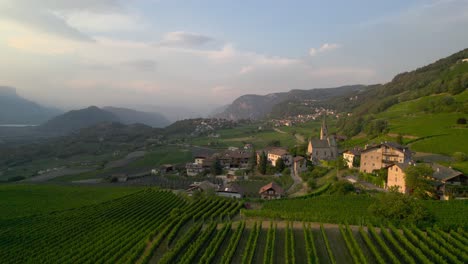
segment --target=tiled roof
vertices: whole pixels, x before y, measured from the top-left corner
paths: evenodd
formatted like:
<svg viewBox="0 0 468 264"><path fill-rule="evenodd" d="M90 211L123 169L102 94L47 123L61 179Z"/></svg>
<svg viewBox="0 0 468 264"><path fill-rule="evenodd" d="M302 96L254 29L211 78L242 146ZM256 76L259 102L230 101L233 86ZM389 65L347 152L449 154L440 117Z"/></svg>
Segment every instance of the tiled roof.
<svg viewBox="0 0 468 264"><path fill-rule="evenodd" d="M315 148L328 148L330 147L328 142L327 140L313 139L312 138L311 143L312 147Z"/></svg>
<svg viewBox="0 0 468 264"><path fill-rule="evenodd" d="M269 189L273 189L278 194L284 194L284 190L277 184L274 182L270 182L270 183L260 188L259 194L260 193L262 193L268 190Z"/></svg>

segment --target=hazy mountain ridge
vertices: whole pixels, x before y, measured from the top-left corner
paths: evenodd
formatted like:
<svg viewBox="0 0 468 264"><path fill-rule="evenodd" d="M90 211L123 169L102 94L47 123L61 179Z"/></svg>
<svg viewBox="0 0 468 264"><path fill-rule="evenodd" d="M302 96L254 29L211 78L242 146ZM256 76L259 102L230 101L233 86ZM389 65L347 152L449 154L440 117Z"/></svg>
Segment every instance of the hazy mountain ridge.
<svg viewBox="0 0 468 264"><path fill-rule="evenodd" d="M108 106L101 109L112 113L118 117L121 123L126 124L130 124L139 123L154 127L159 127L159 128L167 126L171 123L166 117L161 114L152 112L144 112L126 108L121 108Z"/></svg>
<svg viewBox="0 0 468 264"><path fill-rule="evenodd" d="M26 124L33 125L40 124L48 120L53 117L58 115L63 112L57 109L49 108L42 106L32 101L30 101L18 95L15 88L11 87L4 86L0 86L0 124Z"/></svg>
<svg viewBox="0 0 468 264"><path fill-rule="evenodd" d="M62 115L56 117L46 122L37 128L40 130L49 131L59 133L65 133L74 131L101 123L112 122L120 122L120 120L117 116L110 112L101 109L95 106L91 106L84 109L70 111Z"/></svg>
<svg viewBox="0 0 468 264"><path fill-rule="evenodd" d="M336 97L347 95L354 92L358 92L366 89L366 85L351 85L347 86L343 86L334 88L319 88L308 90L298 90L298 89L287 92L274 93L265 95L245 95L241 96L235 100L221 113L214 116L216 117L236 120L241 119L260 119L265 117L270 114L275 105L288 101L303 100L313 100L322 101Z"/></svg>

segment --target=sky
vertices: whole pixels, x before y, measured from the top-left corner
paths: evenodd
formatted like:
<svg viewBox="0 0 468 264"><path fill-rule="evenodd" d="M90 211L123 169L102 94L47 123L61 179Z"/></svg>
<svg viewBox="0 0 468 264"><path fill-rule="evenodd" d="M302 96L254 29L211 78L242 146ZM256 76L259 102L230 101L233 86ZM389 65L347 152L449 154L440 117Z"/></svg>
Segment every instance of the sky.
<svg viewBox="0 0 468 264"><path fill-rule="evenodd" d="M0 0L0 85L15 87L20 95L45 105L68 109L95 105L132 106L136 107L163 106L194 108L207 110L229 103L242 94L264 94L300 89L326 88L344 85L385 83L398 73L415 69L468 47L468 0L357 0L353 1L283 0L122 0Z"/></svg>

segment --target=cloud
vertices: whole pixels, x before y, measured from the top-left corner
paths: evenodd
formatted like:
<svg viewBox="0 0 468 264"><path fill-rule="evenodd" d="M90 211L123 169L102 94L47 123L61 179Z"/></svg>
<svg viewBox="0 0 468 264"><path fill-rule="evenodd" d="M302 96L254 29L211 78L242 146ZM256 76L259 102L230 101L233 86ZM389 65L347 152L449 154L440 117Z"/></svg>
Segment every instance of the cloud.
<svg viewBox="0 0 468 264"><path fill-rule="evenodd" d="M92 41L92 38L67 24L67 22L45 6L36 6L33 3L31 7L22 1L11 3L0 3L0 20L13 22L39 31L45 33L50 33L65 38L82 41Z"/></svg>
<svg viewBox="0 0 468 264"><path fill-rule="evenodd" d="M251 65L243 66L239 72L239 74L245 74L253 72L256 70L261 69L282 68L299 64L302 62L296 59L286 58L275 56L268 56L260 54L252 53L248 53L246 56L250 57Z"/></svg>
<svg viewBox="0 0 468 264"><path fill-rule="evenodd" d="M199 47L213 41L214 39L210 37L200 34L181 31L175 31L173 32L169 32L164 35L162 40L157 44L158 46L179 47Z"/></svg>
<svg viewBox="0 0 468 264"><path fill-rule="evenodd" d="M242 67L239 73L242 74L246 74L253 71L255 69L253 65L250 65Z"/></svg>
<svg viewBox="0 0 468 264"><path fill-rule="evenodd" d="M135 60L124 62L123 65L134 69L140 71L155 71L157 66L157 65L156 61L152 60L142 59L140 60Z"/></svg>
<svg viewBox="0 0 468 264"><path fill-rule="evenodd" d="M323 43L321 47L317 48L310 48L309 51L309 55L311 56L315 56L320 53L328 52L339 48L340 46L339 44L331 43Z"/></svg>
<svg viewBox="0 0 468 264"><path fill-rule="evenodd" d="M83 32L99 32L97 33L106 32L114 32L137 31L145 30L148 28L139 17L134 15L119 13L96 13L88 11L80 11L78 12L73 12L63 16L64 20L70 25L75 28Z"/></svg>

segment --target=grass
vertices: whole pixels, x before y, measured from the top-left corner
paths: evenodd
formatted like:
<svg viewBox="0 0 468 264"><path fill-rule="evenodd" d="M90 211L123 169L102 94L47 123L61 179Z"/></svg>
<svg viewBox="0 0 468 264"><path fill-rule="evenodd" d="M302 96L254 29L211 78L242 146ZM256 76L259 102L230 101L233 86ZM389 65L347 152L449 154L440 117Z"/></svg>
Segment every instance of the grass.
<svg viewBox="0 0 468 264"><path fill-rule="evenodd" d="M91 179L102 178L116 174L124 173L129 174L140 173L145 171L149 172L152 168L157 168L163 164L183 164L192 160L192 153L189 149L176 146L162 146L147 153L142 157L137 159L129 164L122 167L104 169L100 169L88 172L73 175L69 175L55 178L51 182L68 182Z"/></svg>
<svg viewBox="0 0 468 264"><path fill-rule="evenodd" d="M258 130L258 125L244 125L236 128L219 130L217 133L220 135L219 138L209 138L206 136L201 136L190 140L190 143L194 145L205 146L210 146L218 148L226 148L230 146L241 147L246 143L250 143L254 145L257 150L266 147L271 141L280 140L281 146L288 147L295 146L298 142L296 138L290 133L280 133L270 129Z"/></svg>
<svg viewBox="0 0 468 264"><path fill-rule="evenodd" d="M415 151L436 153L450 155L457 151L468 153L468 144L459 144L462 142L468 142L468 127L465 125L457 125L456 120L461 117L466 117L466 114L461 112L446 112L430 113L422 111L422 106L446 96L448 94L442 94L438 95L428 96L414 100L398 104L391 107L384 112L378 115L377 118L382 118L388 120L390 133L415 136L420 139L409 141L411 148ZM468 100L468 92L464 92L453 97L456 102L463 104Z"/></svg>
<svg viewBox="0 0 468 264"><path fill-rule="evenodd" d="M80 207L88 205L96 204L107 201L133 193L142 189L135 187L102 187L80 186L41 185L28 185L16 184L14 185L4 185L0 186L0 219L6 219L63 210Z"/></svg>
<svg viewBox="0 0 468 264"><path fill-rule="evenodd" d="M397 104L374 117L378 119L383 119L388 121L388 133L375 138L371 138L363 134L351 138L340 144L343 149L357 146L363 146L369 143L378 143L384 141L396 141L396 136L400 133L403 137L403 144L409 144L412 151L435 153L451 156L455 152L461 152L468 153L468 144L460 144L463 142L468 142L468 125L456 125L457 118L468 116L463 112L466 107L466 103L468 100L468 90L453 97L455 104L459 104L458 108L445 111L424 112L425 106L430 105L440 106L438 102L449 94L441 94L422 97L418 99Z"/></svg>
<svg viewBox="0 0 468 264"><path fill-rule="evenodd" d="M144 167L158 167L164 164L177 164L184 163L188 162L192 160L192 153L189 149L172 146L163 146L159 148L147 153L143 158L138 159L130 164L129 167L133 168Z"/></svg>

